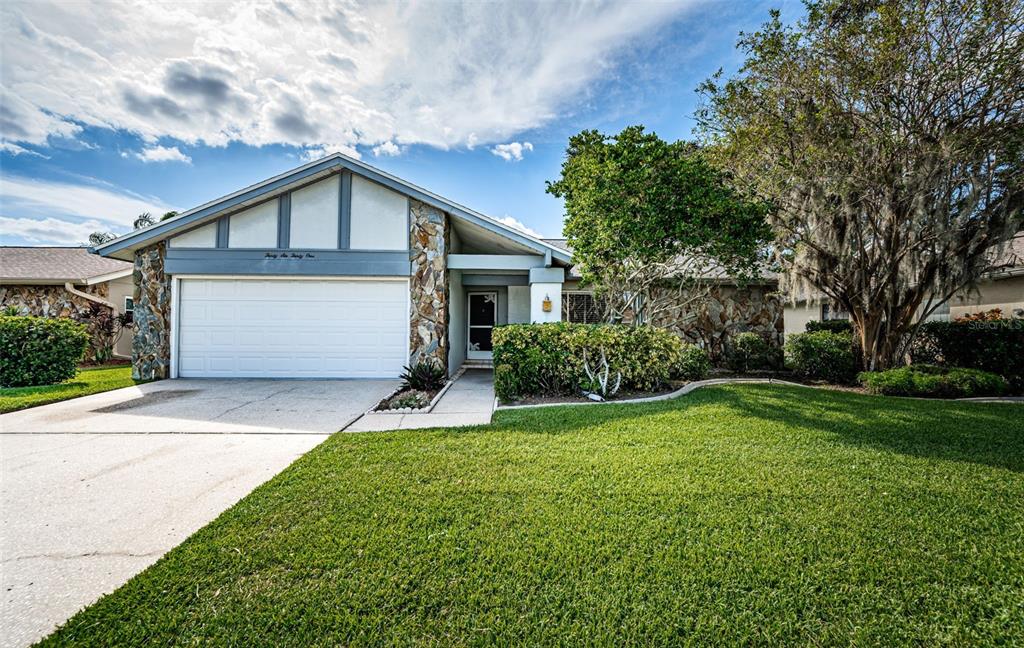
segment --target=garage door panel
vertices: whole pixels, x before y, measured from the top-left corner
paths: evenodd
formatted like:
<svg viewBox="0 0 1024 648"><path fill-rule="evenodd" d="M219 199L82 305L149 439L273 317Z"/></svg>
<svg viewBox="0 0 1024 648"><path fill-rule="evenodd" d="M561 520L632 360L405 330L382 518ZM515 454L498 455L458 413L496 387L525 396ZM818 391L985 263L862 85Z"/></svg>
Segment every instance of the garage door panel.
<svg viewBox="0 0 1024 648"><path fill-rule="evenodd" d="M397 377L407 360L407 281L392 281L209 280L183 279L180 284L178 334L178 370L182 377Z"/></svg>

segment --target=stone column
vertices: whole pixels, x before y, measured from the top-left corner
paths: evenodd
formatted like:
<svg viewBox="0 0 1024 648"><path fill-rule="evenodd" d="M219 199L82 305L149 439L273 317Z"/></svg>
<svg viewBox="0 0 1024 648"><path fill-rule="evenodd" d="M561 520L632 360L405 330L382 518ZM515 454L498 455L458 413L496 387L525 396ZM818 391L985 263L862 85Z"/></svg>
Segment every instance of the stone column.
<svg viewBox="0 0 1024 648"><path fill-rule="evenodd" d="M447 216L444 212L414 200L410 200L410 258L412 265L410 285L410 365L423 359L432 358L447 370L449 343L448 333L449 317L449 295L447 259L450 236L450 224Z"/></svg>
<svg viewBox="0 0 1024 648"><path fill-rule="evenodd" d="M534 268L529 271L530 293L530 318L532 323L561 322L561 302L562 286L564 282L564 268ZM550 310L544 311L544 301L550 301Z"/></svg>
<svg viewBox="0 0 1024 648"><path fill-rule="evenodd" d="M161 242L135 253L133 276L134 288L134 316L132 354L132 377L137 380L163 379L169 377L170 355L171 277L164 272L166 242Z"/></svg>

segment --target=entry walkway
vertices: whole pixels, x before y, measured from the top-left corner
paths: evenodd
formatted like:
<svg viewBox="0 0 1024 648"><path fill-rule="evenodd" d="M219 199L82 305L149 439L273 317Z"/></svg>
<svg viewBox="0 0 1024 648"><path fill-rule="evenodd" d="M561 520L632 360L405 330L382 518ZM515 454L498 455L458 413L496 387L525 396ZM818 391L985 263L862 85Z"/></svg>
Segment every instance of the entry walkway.
<svg viewBox="0 0 1024 648"><path fill-rule="evenodd" d="M493 373L491 370L471 369L464 372L451 386L429 413L412 413L404 414L376 412L369 412L344 429L345 432L355 432L466 426L486 424L490 422L494 407Z"/></svg>

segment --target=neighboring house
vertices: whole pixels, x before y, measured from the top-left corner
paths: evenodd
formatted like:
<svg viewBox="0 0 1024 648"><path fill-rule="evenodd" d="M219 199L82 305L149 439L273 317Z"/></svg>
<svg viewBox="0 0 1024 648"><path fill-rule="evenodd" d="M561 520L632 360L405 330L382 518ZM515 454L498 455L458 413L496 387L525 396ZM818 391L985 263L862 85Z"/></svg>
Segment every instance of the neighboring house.
<svg viewBox="0 0 1024 648"><path fill-rule="evenodd" d="M89 312L91 302L109 306L117 314L133 311L132 264L116 259L99 257L80 247L0 247L0 308L16 307L20 314L47 317L69 317L84 316ZM115 345L114 354L125 357L131 356L131 334L126 330Z"/></svg>
<svg viewBox="0 0 1024 648"><path fill-rule="evenodd" d="M1000 309L1004 318L1024 318L1024 232L1017 234L1003 254L992 263L998 269L986 275L975 289L964 294L956 296L936 310L929 319L947 320L978 312ZM809 300L798 300L795 304L787 302L784 315L786 335L804 332L807 322L813 320L848 319L848 313L832 310L828 304Z"/></svg>
<svg viewBox="0 0 1024 648"><path fill-rule="evenodd" d="M138 378L191 377L397 377L405 364L433 357L452 374L467 360L489 361L492 327L506 322L557 322L569 253L352 158L336 153L96 247L99 256L133 262L138 284L134 306L133 374Z"/></svg>
<svg viewBox="0 0 1024 648"><path fill-rule="evenodd" d="M685 340L698 344L707 349L713 357L718 357L724 352L730 338L742 332L755 332L780 347L783 341L783 303L776 293L778 281L775 273L763 272L761 278L741 284L723 273L717 273L704 279L710 286L709 299L698 308L686 307L671 309L656 316L652 324L672 330ZM593 323L602 321L602 310L595 300L593 291L580 285L580 275L570 268L562 293L562 319L572 322ZM572 253L565 239L543 239L547 243Z"/></svg>

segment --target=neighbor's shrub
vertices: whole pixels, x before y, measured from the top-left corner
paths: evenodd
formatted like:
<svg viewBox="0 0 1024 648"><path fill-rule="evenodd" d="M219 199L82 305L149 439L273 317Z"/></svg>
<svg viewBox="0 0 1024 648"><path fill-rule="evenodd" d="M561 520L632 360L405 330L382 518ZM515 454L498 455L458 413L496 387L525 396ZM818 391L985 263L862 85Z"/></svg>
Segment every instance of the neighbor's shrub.
<svg viewBox="0 0 1024 648"><path fill-rule="evenodd" d="M84 326L68 319L2 315L0 319L0 386L15 387L55 384L73 378L89 344L89 336Z"/></svg>
<svg viewBox="0 0 1024 648"><path fill-rule="evenodd" d="M429 359L422 359L413 365L405 367L403 372L400 376L406 386L414 390L427 391L435 391L444 386L446 379L446 371L436 359Z"/></svg>
<svg viewBox="0 0 1024 648"><path fill-rule="evenodd" d="M607 324L588 325L560 322L545 324L518 324L495 327L492 336L496 396L506 402L523 396L545 394L575 394L587 380L583 366L585 355L593 368L599 361L603 350L613 377L622 372L621 390L651 390L666 382L682 350L682 342L676 335L666 330L645 326L637 327Z"/></svg>
<svg viewBox="0 0 1024 648"><path fill-rule="evenodd" d="M779 368L782 363L781 350L773 346L762 336L751 332L747 332L734 336L731 340L726 356L726 364L729 369L739 372Z"/></svg>
<svg viewBox="0 0 1024 648"><path fill-rule="evenodd" d="M806 332L810 332L827 331L842 334L852 334L853 331L852 322L848 320L828 320L820 321L812 320L807 322L806 327Z"/></svg>
<svg viewBox="0 0 1024 648"><path fill-rule="evenodd" d="M1008 385L1005 379L996 374L973 369L961 368L947 368L930 365L914 365L881 371L860 373L857 378L872 394L942 398L962 398L982 396L999 396L1006 392Z"/></svg>
<svg viewBox="0 0 1024 648"><path fill-rule="evenodd" d="M850 336L826 331L790 335L785 344L786 363L799 375L808 378L820 379L835 383L849 383L854 377L856 366Z"/></svg>
<svg viewBox="0 0 1024 648"><path fill-rule="evenodd" d="M670 371L670 377L678 380L695 381L704 379L710 370L711 364L708 353L703 349L694 345L684 345Z"/></svg>
<svg viewBox="0 0 1024 648"><path fill-rule="evenodd" d="M1024 319L1003 319L984 321L925 322L922 326L912 352L912 359L916 362L924 360L934 361L946 366L978 369L1003 376L1009 382L1012 393L1024 393L1024 336ZM922 353L919 349L930 349L930 354Z"/></svg>

